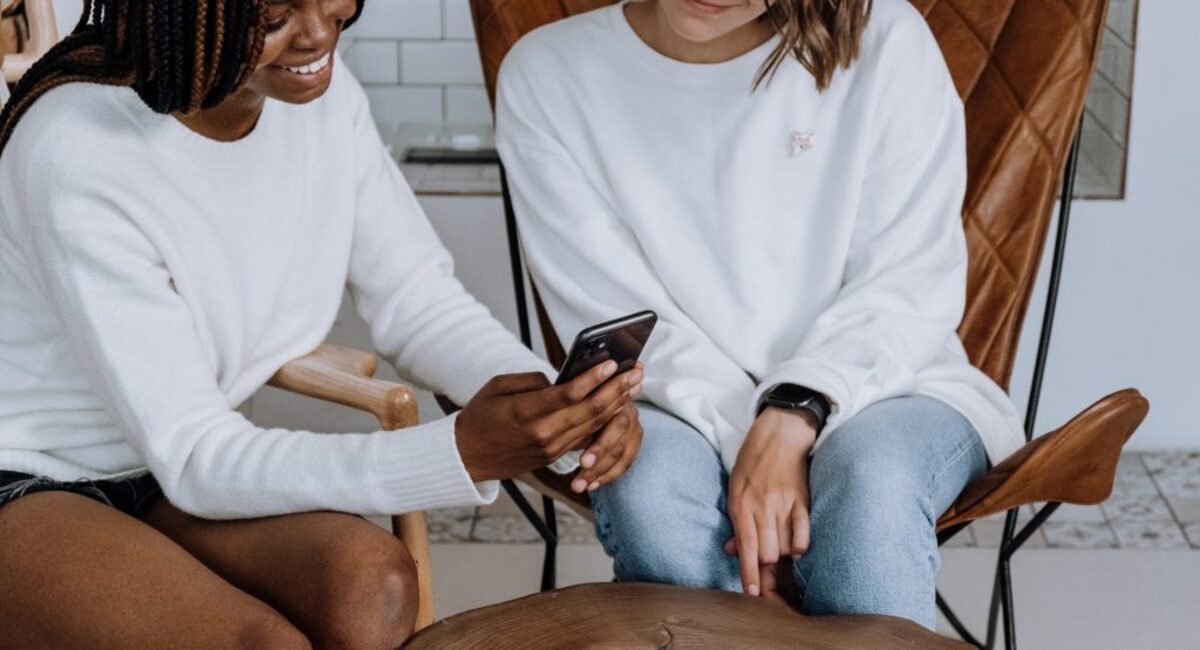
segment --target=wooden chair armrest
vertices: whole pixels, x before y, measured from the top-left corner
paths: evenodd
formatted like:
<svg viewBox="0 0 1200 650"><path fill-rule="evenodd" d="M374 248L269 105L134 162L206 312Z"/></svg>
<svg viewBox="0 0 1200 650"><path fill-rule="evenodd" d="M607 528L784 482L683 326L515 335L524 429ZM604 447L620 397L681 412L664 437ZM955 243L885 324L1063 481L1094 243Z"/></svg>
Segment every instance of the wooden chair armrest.
<svg viewBox="0 0 1200 650"><path fill-rule="evenodd" d="M323 344L311 353L287 363L268 381L269 385L307 396L337 403L371 413L378 419L383 430L392 430L415 425L419 422L415 395L411 387L404 385L373 378L377 363L375 355L332 344Z"/></svg>
<svg viewBox="0 0 1200 650"><path fill-rule="evenodd" d="M25 9L30 29L30 38L23 51L8 55L4 68L4 76L9 83L16 83L27 70L52 47L58 42L57 28L52 0L25 0Z"/></svg>
<svg viewBox="0 0 1200 650"><path fill-rule="evenodd" d="M1146 417L1149 407L1147 400L1135 389L1127 389L1108 396L1094 404L1060 428L1030 442L967 487L954 504L938 521L938 531L1031 503L1062 502L1089 505L1101 502L1111 494L1118 460L1123 446Z"/></svg>
<svg viewBox="0 0 1200 650"><path fill-rule="evenodd" d="M376 355L333 344L323 344L308 355L287 363L268 381L270 385L306 396L337 403L374 414L384 430L395 430L419 424L417 403L412 387L373 378L378 362ZM416 626L418 631L430 625L434 619L433 596L426 514L418 511L392 517L393 533L404 542L417 567L419 596Z"/></svg>

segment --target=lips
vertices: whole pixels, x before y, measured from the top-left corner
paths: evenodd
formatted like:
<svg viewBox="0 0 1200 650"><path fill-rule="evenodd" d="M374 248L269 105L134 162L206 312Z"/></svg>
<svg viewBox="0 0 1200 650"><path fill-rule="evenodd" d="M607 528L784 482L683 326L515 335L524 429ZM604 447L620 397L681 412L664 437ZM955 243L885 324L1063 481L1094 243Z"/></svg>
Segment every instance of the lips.
<svg viewBox="0 0 1200 650"><path fill-rule="evenodd" d="M302 66L278 66L294 74L301 75L314 75L318 74L330 65L332 61L332 52L330 51L317 60Z"/></svg>
<svg viewBox="0 0 1200 650"><path fill-rule="evenodd" d="M725 5L709 2L702 0L685 0L685 2L693 8L704 13L717 14L733 8L737 5Z"/></svg>

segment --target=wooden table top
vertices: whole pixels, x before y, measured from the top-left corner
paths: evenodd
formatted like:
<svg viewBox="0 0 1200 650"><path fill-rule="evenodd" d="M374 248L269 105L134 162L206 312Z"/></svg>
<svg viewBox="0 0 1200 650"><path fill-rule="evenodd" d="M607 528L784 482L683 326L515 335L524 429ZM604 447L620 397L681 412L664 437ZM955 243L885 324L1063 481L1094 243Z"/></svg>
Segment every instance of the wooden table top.
<svg viewBox="0 0 1200 650"><path fill-rule="evenodd" d="M503 649L558 648L837 648L960 648L969 646L929 631L912 622L889 616L852 616L806 617L783 605L768 600L724 592L642 583L596 583L576 586L530 596L453 616L438 622L412 638L405 648L413 650L475 648Z"/></svg>

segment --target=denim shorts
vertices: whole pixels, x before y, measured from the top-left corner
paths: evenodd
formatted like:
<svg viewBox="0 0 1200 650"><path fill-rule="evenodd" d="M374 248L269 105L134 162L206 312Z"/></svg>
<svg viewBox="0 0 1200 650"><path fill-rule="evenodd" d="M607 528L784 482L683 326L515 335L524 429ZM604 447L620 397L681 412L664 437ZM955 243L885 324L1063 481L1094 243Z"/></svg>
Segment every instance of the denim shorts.
<svg viewBox="0 0 1200 650"><path fill-rule="evenodd" d="M72 481L59 481L46 477L11 471L0 470L0 508L22 497L41 492L65 492L86 497L135 517L140 517L153 502L162 495L162 490L153 476L147 473L116 479L98 480L80 479Z"/></svg>

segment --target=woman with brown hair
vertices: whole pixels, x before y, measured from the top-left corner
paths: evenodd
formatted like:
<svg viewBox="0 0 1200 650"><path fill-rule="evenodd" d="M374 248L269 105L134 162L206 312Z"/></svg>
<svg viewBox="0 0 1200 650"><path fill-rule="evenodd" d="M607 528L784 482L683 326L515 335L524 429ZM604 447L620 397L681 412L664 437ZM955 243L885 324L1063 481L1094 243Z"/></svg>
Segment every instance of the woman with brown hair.
<svg viewBox="0 0 1200 650"><path fill-rule="evenodd" d="M339 36L363 8L359 0L93 0L75 30L26 73L0 116L0 646L13 647L396 647L411 631L416 610L413 560L396 538L358 516L490 502L498 491L497 481L553 462L562 471L577 465L566 452L586 446L583 475L601 485L614 479L636 454L641 432L630 401L640 387L640 370L614 376L615 364L598 367L565 386L549 386L550 369L515 340L453 277L451 262L375 130L364 92L335 55ZM459 415L403 430L333 435L257 427L234 410L285 363L315 349L330 331L347 287L379 350L400 373L465 405Z"/></svg>
<svg viewBox="0 0 1200 650"><path fill-rule="evenodd" d="M618 4L543 27L521 40L504 61L498 87L498 136L531 269L559 335L599 318L638 309L657 310L660 322L646 354L643 450L631 472L593 494L597 531L621 579L669 582L775 596L784 583L795 583L807 613L881 613L935 626L936 519L968 482L1021 445L1016 409L1002 390L970 365L955 331L965 310L966 254L961 214L966 172L963 108L939 49L923 18L905 0L624 0Z"/></svg>

